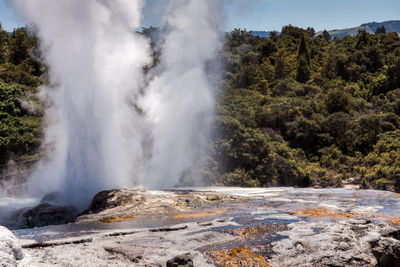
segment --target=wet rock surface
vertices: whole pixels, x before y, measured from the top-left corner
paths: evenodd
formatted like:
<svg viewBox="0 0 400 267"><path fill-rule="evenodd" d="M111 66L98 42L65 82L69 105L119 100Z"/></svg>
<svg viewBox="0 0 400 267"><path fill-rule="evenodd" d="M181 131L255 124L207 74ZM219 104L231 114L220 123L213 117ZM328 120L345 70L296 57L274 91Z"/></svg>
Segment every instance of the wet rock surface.
<svg viewBox="0 0 400 267"><path fill-rule="evenodd" d="M32 208L28 208L22 209L15 214L18 222L17 224L18 228L27 228L40 227L50 225L55 225L64 224L72 221L76 216L76 210L72 207L65 206L61 203L64 203L64 197L61 193L57 192L53 192L44 196L38 205Z"/></svg>
<svg viewBox="0 0 400 267"><path fill-rule="evenodd" d="M24 257L24 254L20 245L17 239L7 228L0 226L0 266L6 267L17 266L18 262Z"/></svg>
<svg viewBox="0 0 400 267"><path fill-rule="evenodd" d="M399 266L400 244L400 196L394 193L366 190L273 188L265 189L217 188L197 188L171 191L115 190L101 192L94 199L88 210L71 224L24 230L13 231L22 242L28 260L23 260L21 266L35 266L41 263L80 266L90 263L96 266L166 266L167 262L183 266L249 266Z"/></svg>
<svg viewBox="0 0 400 267"><path fill-rule="evenodd" d="M48 203L44 203L32 208L27 210L22 213L20 218L18 224L20 228L27 228L40 227L50 225L55 225L64 224L72 221L75 217L75 213L73 209L68 207L62 206L58 206L52 205Z"/></svg>

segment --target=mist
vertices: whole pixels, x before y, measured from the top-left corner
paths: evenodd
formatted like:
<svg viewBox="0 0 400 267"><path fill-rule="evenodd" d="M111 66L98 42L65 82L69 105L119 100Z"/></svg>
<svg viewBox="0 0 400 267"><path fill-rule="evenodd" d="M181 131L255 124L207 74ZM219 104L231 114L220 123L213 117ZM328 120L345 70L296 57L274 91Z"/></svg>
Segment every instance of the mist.
<svg viewBox="0 0 400 267"><path fill-rule="evenodd" d="M223 21L221 14L223 1L192 1L178 0L170 2L166 19L167 34L161 47L162 53L160 65L156 68L154 76L149 85L142 103L152 126L154 140L152 157L149 163L149 168L141 184L151 188L160 187L162 188L177 184L184 173L189 172L192 184L201 184L201 178L196 168L201 162L206 151L206 139L209 133L215 102L215 88L211 82L208 73L208 64L216 58L221 46L221 37L219 29Z"/></svg>
<svg viewBox="0 0 400 267"><path fill-rule="evenodd" d="M50 106L47 110L47 125L45 141L46 155L29 181L29 191L38 194L44 194L55 190L64 192L73 205L86 204L93 195L100 190L117 187L132 187L135 181L134 170L135 164L139 164L141 157L141 141L140 118L130 104L137 96L141 86L142 76L142 68L151 61L148 41L131 30L140 26L141 12L145 1L119 0L115 1L45 0L35 0L31 1L17 0L14 5L35 27L40 38L45 62L49 67L50 86L43 87L41 95Z"/></svg>
<svg viewBox="0 0 400 267"><path fill-rule="evenodd" d="M29 180L29 194L39 196L54 191L62 192L69 204L83 209L96 192L107 189L126 187L142 187L160 189L176 186L187 173L193 184L201 184L200 175L196 174L194 166L198 166L206 152L206 140L210 131L215 102L215 88L208 74L207 66L216 56L221 47L220 31L223 21L223 1L171 0L168 4L152 1L153 8L157 2L163 14L160 19L164 24L162 41L159 45L161 52L160 63L145 74L144 67L149 68L153 61L150 43L143 35L136 33L142 21L145 1L117 0L113 1L93 0L86 1L72 0L17 0L12 3L18 12L27 20L38 35L44 60L49 69L49 84L41 88L40 96L46 105L46 121L45 138L42 148L45 155L39 163L36 170Z"/></svg>

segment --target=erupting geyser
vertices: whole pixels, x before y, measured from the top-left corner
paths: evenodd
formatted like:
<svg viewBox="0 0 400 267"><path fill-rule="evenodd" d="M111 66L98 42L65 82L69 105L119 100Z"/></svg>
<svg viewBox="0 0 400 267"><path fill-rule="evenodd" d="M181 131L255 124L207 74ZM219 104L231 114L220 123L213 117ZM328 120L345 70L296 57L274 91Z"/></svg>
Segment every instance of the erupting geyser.
<svg viewBox="0 0 400 267"><path fill-rule="evenodd" d="M29 190L37 195L56 190L64 192L70 204L83 208L94 194L100 190L121 187L145 186L153 188L173 186L194 163L202 149L212 116L214 103L214 91L207 74L207 65L216 55L221 46L218 29L221 23L222 0L177 0L165 1L157 7L165 10L166 32L162 39L160 64L146 74L142 70L153 62L149 40L135 32L141 22L144 0L56 0L14 0L15 7L34 27L41 41L44 59L49 68L50 85L43 88L41 94L48 104L45 146L48 155L40 162L37 170L30 179Z"/></svg>
<svg viewBox="0 0 400 267"><path fill-rule="evenodd" d="M143 107L147 112L153 131L153 147L152 154L147 171L141 184L150 187L159 187L164 188L178 183L182 173L194 167L195 163L200 160L199 155L203 154L206 142L205 138L208 132L214 109L215 89L211 83L207 71L208 63L217 57L221 44L221 38L218 28L222 21L221 13L223 1L215 0L198 1L194 0L171 1L170 12L166 19L169 31L162 46L162 52L161 63L155 71L155 76L150 83L143 100ZM196 176L195 172L189 175Z"/></svg>
<svg viewBox="0 0 400 267"><path fill-rule="evenodd" d="M31 1L19 0L14 4L37 29L46 63L49 67L50 86L42 89L52 106L47 110L48 126L46 133L46 142L52 150L30 181L31 191L45 193L53 190L60 190L68 193L68 198L76 204L87 202L93 193L104 188L131 185L134 164L140 158L141 140L140 119L127 100L136 98L141 85L142 67L150 62L148 42L131 31L139 26L143 1L120 0L116 1L44 0Z"/></svg>

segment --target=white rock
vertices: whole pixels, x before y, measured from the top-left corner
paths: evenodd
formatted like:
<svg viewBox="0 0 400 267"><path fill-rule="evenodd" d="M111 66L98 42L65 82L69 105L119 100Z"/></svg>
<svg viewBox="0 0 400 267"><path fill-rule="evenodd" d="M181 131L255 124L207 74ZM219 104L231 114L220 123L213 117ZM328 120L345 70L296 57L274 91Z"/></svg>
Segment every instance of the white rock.
<svg viewBox="0 0 400 267"><path fill-rule="evenodd" d="M16 237L6 228L2 226L0 226L0 266L5 267L17 266L17 262L23 258L24 256L22 249Z"/></svg>

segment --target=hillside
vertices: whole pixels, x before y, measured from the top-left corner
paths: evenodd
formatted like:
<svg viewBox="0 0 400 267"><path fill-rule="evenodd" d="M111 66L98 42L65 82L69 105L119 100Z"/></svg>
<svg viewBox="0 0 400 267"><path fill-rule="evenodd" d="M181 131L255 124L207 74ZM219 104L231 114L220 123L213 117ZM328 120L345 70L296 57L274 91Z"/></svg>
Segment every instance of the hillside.
<svg viewBox="0 0 400 267"><path fill-rule="evenodd" d="M365 23L359 26L350 28L340 29L328 30L328 32L332 38L336 37L353 36L357 35L359 30L364 30L368 33L373 34L375 33L377 29L383 26L385 27L387 33L390 32L395 32L400 34L400 20L394 20L390 21L380 22L375 22ZM251 31L252 34L256 36L265 38L269 38L271 31ZM322 31L316 32L316 36L323 34Z"/></svg>
<svg viewBox="0 0 400 267"><path fill-rule="evenodd" d="M269 38L271 32L267 31L251 31L252 34L256 36L265 38Z"/></svg>
<svg viewBox="0 0 400 267"><path fill-rule="evenodd" d="M380 22L375 22L365 23L357 27L342 29L328 30L329 34L334 38L335 37L352 36L356 36L359 30L364 30L368 33L372 34L375 33L378 28L384 26L386 30L386 32L393 32L400 33L400 20L394 20L390 21ZM322 34L322 32L317 32L317 35Z"/></svg>
<svg viewBox="0 0 400 267"><path fill-rule="evenodd" d="M244 30L236 30L227 34L225 48L222 58L225 64L225 78L222 84L216 121L217 133L213 146L214 155L209 168L210 180L224 184L254 186L287 185L296 186L340 186L347 182L358 183L365 188L370 187L400 191L400 97L400 38L396 33L372 34L363 31L357 35L333 40L322 35L315 37L312 29L306 30L292 26L285 26L280 35L274 35L267 39L255 36Z"/></svg>
<svg viewBox="0 0 400 267"><path fill-rule="evenodd" d="M395 32L400 33L400 20L391 20L393 21L378 22L374 22L362 24L361 27L367 27L372 30L373 33L375 33L378 28L384 26L386 30L386 32Z"/></svg>
<svg viewBox="0 0 400 267"><path fill-rule="evenodd" d="M44 68L38 59L37 48L37 41L36 37L31 35L23 28L17 29L10 33L2 30L0 25L0 165L5 164L10 160L15 161L29 160L35 157L41 142L42 134L42 118L43 114L38 100L36 96L38 86L42 83Z"/></svg>

